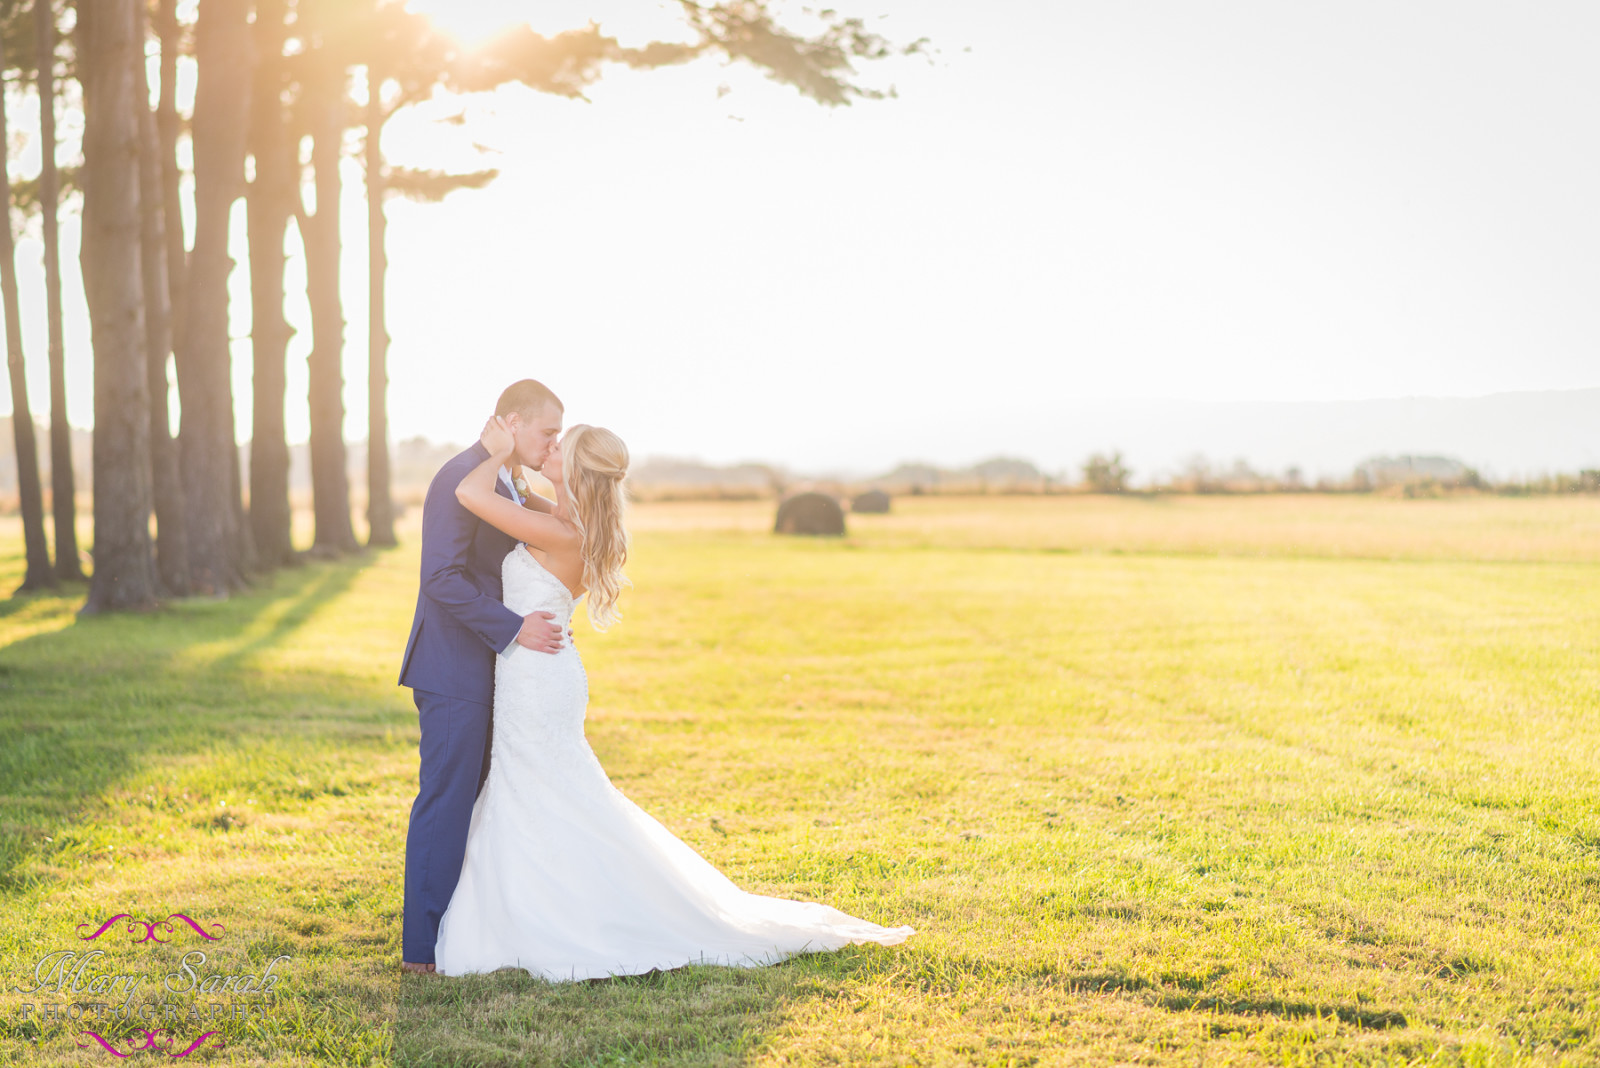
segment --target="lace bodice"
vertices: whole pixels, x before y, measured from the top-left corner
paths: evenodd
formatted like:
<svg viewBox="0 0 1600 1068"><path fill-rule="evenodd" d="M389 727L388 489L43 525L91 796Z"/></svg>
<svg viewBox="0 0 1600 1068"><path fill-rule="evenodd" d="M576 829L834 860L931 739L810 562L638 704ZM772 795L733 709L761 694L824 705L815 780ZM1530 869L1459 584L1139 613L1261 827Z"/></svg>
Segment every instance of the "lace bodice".
<svg viewBox="0 0 1600 1068"><path fill-rule="evenodd" d="M515 643L497 658L495 689L495 726L491 756L491 768L502 752L502 734L507 742L522 739L546 744L556 741L582 745L582 727L588 696L587 677L577 651L569 640L556 654L529 650ZM521 544L508 553L502 565L503 599L508 608L522 616L535 611L551 612L555 622L567 627L579 600Z"/></svg>

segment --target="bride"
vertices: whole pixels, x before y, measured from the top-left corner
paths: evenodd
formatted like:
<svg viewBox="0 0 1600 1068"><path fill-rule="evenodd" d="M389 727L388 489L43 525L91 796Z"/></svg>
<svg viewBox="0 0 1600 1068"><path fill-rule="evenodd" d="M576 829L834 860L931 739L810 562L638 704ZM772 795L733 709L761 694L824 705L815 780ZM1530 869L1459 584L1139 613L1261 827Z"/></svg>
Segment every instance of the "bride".
<svg viewBox="0 0 1600 1068"><path fill-rule="evenodd" d="M910 927L884 928L823 905L747 894L613 787L584 737L588 679L576 649L569 644L553 656L530 652L514 644L496 662L491 768L473 809L461 875L438 928L437 971L457 975L516 967L550 980L590 979L676 968L693 963L757 967L800 953L865 943L898 944L914 932ZM522 542L503 561L503 601L519 615L545 609L564 622L587 594L589 619L601 630L617 620L627 548L622 487L629 457L623 442L608 429L573 425L541 471L554 486L556 505L552 515L520 507L493 490L498 470L512 455L512 436L500 419L491 419L480 439L490 455L459 484L456 497L473 514Z"/></svg>

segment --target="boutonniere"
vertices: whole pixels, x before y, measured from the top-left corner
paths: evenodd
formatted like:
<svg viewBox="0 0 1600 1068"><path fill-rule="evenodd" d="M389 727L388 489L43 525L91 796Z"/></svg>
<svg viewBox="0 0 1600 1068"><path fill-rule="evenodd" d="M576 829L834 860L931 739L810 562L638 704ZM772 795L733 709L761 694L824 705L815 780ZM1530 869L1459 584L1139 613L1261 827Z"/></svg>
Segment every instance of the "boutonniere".
<svg viewBox="0 0 1600 1068"><path fill-rule="evenodd" d="M528 496L530 492L528 484L524 478L519 475L514 478L512 483L514 491L518 498L519 505L525 505Z"/></svg>

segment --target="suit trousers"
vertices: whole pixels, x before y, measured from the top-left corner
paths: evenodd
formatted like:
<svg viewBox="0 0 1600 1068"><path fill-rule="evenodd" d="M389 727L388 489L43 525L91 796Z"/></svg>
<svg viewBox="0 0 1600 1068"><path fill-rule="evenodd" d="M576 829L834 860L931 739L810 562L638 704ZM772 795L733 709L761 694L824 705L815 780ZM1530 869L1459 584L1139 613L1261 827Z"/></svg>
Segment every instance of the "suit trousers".
<svg viewBox="0 0 1600 1068"><path fill-rule="evenodd" d="M492 732L492 706L414 689L421 731L419 792L412 806L406 844L402 960L415 963L433 963L438 926L459 879L474 802L488 771Z"/></svg>

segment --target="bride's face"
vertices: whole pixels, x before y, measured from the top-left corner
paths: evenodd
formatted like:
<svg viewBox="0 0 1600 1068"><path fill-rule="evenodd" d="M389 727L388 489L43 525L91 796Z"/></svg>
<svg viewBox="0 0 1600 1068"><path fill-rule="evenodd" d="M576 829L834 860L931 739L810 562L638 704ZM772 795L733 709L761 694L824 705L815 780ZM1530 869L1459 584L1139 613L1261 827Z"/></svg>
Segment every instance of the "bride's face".
<svg viewBox="0 0 1600 1068"><path fill-rule="evenodd" d="M551 449L548 457L545 461L542 471L546 478L553 483L564 481L567 468L566 439Z"/></svg>

